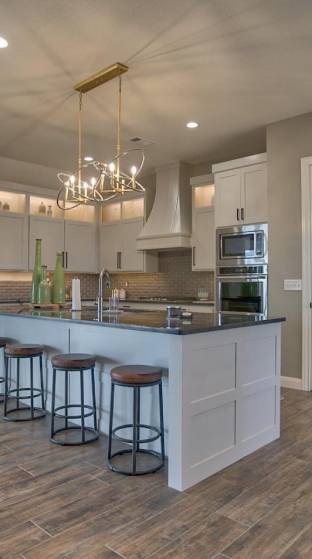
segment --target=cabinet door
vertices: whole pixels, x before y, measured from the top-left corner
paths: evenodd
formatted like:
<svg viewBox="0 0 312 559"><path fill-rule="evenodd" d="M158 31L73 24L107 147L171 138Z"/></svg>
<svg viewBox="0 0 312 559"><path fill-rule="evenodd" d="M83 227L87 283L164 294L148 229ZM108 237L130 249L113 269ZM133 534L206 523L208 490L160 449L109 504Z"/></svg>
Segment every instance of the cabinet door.
<svg viewBox="0 0 312 559"><path fill-rule="evenodd" d="M244 223L251 223L268 222L267 182L267 167L266 163L261 163L263 164L254 165L241 169L242 177L241 181L242 191L242 206L244 209Z"/></svg>
<svg viewBox="0 0 312 559"><path fill-rule="evenodd" d="M121 255L121 267L122 271L144 271L144 252L136 250L137 238L143 226L143 222L142 218L137 220L121 222L121 238L122 242Z"/></svg>
<svg viewBox="0 0 312 559"><path fill-rule="evenodd" d="M98 268L97 263L97 249L96 226L92 224L72 222L65 222L65 250L67 254L66 257L66 270L74 272L83 272L88 273L97 272Z"/></svg>
<svg viewBox="0 0 312 559"><path fill-rule="evenodd" d="M42 239L42 263L48 266L48 270L54 270L56 259L56 253L64 251L64 220L53 220L42 217L32 216L30 217L29 240L29 269L32 270L34 266L35 256L35 240L38 238Z"/></svg>
<svg viewBox="0 0 312 559"><path fill-rule="evenodd" d="M201 270L210 270L215 268L215 247L216 241L214 219L214 210L195 210L193 214L193 220L192 243L193 248L192 263L192 271Z"/></svg>
<svg viewBox="0 0 312 559"><path fill-rule="evenodd" d="M215 223L216 227L235 225L240 222L240 215L238 210L241 208L241 176L240 169L234 169L234 170L217 173L215 175Z"/></svg>
<svg viewBox="0 0 312 559"><path fill-rule="evenodd" d="M120 222L106 225L102 225L100 231L100 266L101 268L105 267L108 271L113 272L118 271L120 264L121 242L121 227Z"/></svg>
<svg viewBox="0 0 312 559"><path fill-rule="evenodd" d="M1 241L0 246L0 270L27 270L28 251L26 217L19 215L0 215L0 237Z"/></svg>

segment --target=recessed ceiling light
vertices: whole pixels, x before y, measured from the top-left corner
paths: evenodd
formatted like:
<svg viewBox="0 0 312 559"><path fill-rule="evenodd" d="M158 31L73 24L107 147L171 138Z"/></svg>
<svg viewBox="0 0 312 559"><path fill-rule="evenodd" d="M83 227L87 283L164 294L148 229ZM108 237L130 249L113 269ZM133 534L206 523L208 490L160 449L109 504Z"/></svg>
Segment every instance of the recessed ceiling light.
<svg viewBox="0 0 312 559"><path fill-rule="evenodd" d="M0 38L0 48L6 48L8 46L8 42L5 38L1 37Z"/></svg>
<svg viewBox="0 0 312 559"><path fill-rule="evenodd" d="M197 128L199 125L200 124L194 121L189 121L191 122L187 122L186 127L189 128Z"/></svg>
<svg viewBox="0 0 312 559"><path fill-rule="evenodd" d="M85 161L89 162L93 161L93 157L91 156L85 156L84 159Z"/></svg>

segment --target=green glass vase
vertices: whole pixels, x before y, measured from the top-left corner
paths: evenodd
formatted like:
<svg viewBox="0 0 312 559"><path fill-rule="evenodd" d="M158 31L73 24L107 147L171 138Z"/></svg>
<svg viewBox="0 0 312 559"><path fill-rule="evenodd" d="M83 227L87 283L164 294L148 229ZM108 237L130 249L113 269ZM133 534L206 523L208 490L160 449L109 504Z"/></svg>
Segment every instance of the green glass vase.
<svg viewBox="0 0 312 559"><path fill-rule="evenodd" d="M41 304L50 304L51 302L51 288L48 280L47 271L47 266L42 266L41 269L41 280L39 285L38 294L38 303Z"/></svg>
<svg viewBox="0 0 312 559"><path fill-rule="evenodd" d="M32 277L32 283L31 302L34 304L38 303L39 287L41 280L41 276L42 272L41 265L42 242L42 239L36 239L35 250L35 262Z"/></svg>
<svg viewBox="0 0 312 559"><path fill-rule="evenodd" d="M65 304L65 278L64 269L62 263L62 253L57 253L56 260L56 264L53 279L53 304Z"/></svg>

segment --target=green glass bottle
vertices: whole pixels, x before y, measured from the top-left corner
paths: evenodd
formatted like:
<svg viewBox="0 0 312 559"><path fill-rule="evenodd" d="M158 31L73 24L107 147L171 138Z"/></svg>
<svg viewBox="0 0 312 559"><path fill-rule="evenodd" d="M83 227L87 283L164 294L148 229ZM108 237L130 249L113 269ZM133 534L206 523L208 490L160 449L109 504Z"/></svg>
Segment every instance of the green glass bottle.
<svg viewBox="0 0 312 559"><path fill-rule="evenodd" d="M53 304L65 304L65 278L64 269L62 263L62 253L57 253L56 258L56 263L53 280Z"/></svg>
<svg viewBox="0 0 312 559"><path fill-rule="evenodd" d="M41 272L42 274L41 265L42 242L42 239L36 239L35 250L35 262L32 277L32 285L31 302L34 304L38 303L38 296L39 286L41 279Z"/></svg>
<svg viewBox="0 0 312 559"><path fill-rule="evenodd" d="M41 304L50 304L51 302L51 288L48 280L47 273L47 266L43 265L41 268L42 272L41 273L41 281L39 285L38 296L38 303Z"/></svg>

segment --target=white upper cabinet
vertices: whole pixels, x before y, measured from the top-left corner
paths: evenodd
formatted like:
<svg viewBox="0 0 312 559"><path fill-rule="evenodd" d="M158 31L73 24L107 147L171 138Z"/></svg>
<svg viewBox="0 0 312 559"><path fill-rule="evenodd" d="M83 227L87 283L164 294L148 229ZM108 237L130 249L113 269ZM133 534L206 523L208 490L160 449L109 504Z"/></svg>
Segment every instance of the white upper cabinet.
<svg viewBox="0 0 312 559"><path fill-rule="evenodd" d="M27 221L25 216L16 214L14 215L0 215L0 237L1 241L0 254L0 270L14 270L18 271L23 270L27 270L28 241L27 240Z"/></svg>
<svg viewBox="0 0 312 559"><path fill-rule="evenodd" d="M113 272L117 272L120 268L120 255L121 251L120 236L120 223L109 223L111 224L102 225L100 229L100 266L101 268L105 267L108 271Z"/></svg>
<svg viewBox="0 0 312 559"><path fill-rule="evenodd" d="M28 262L28 237L27 218L25 214L26 208L26 195L18 193L0 191L0 196L0 267L1 270L17 270L15 271L27 270Z"/></svg>
<svg viewBox="0 0 312 559"><path fill-rule="evenodd" d="M121 245L120 266L121 270L132 271L140 271L144 269L144 255L143 251L136 251L137 238L143 226L143 218L130 221L121 222L120 236L121 238Z"/></svg>
<svg viewBox="0 0 312 559"><path fill-rule="evenodd" d="M243 219L245 223L252 223L267 222L268 220L267 180L267 166L266 162L261 164L241 169L242 196L244 212Z"/></svg>
<svg viewBox="0 0 312 559"><path fill-rule="evenodd" d="M211 182L212 177L210 176L191 178L191 184L193 184L192 207L192 271L198 271L213 270L215 267L215 235L214 212L214 205L215 189L214 184L205 184L205 182Z"/></svg>
<svg viewBox="0 0 312 559"><path fill-rule="evenodd" d="M248 157L227 163L215 165L213 166L215 185L215 223L216 227L230 226L244 223L249 224L263 222L267 222L268 218L267 187L267 171L266 154L259 154L261 155ZM232 168L226 169L227 166Z"/></svg>
<svg viewBox="0 0 312 559"><path fill-rule="evenodd" d="M98 271L97 250L96 210L94 206L79 206L65 212L59 209L55 199L35 196L30 196L29 203L30 220L29 233L29 268L33 270L34 262L35 238L42 238L42 262L47 265L49 270L54 270L57 252L62 252L64 269L69 272L93 273Z"/></svg>
<svg viewBox="0 0 312 559"><path fill-rule="evenodd" d="M106 204L102 209L102 224L100 230L100 262L102 267L106 267L111 272L153 272L157 271L158 263L158 258L157 254L151 254L144 251L137 251L137 238L143 226L145 209L143 196L130 199Z"/></svg>
<svg viewBox="0 0 312 559"><path fill-rule="evenodd" d="M97 230L95 224L83 223L78 223L73 221L69 222L65 221L65 270L71 272L92 273L97 272L98 268L97 249Z"/></svg>
<svg viewBox="0 0 312 559"><path fill-rule="evenodd" d="M215 222L217 227L225 226L235 224L240 220L241 198L241 175L240 170L232 170L219 173L215 175Z"/></svg>
<svg viewBox="0 0 312 559"><path fill-rule="evenodd" d="M49 219L37 216L30 216L29 233L29 269L33 270L35 258L35 240L38 238L42 239L42 264L46 265L50 271L54 270L56 261L56 252L64 252L64 221L59 219Z"/></svg>

